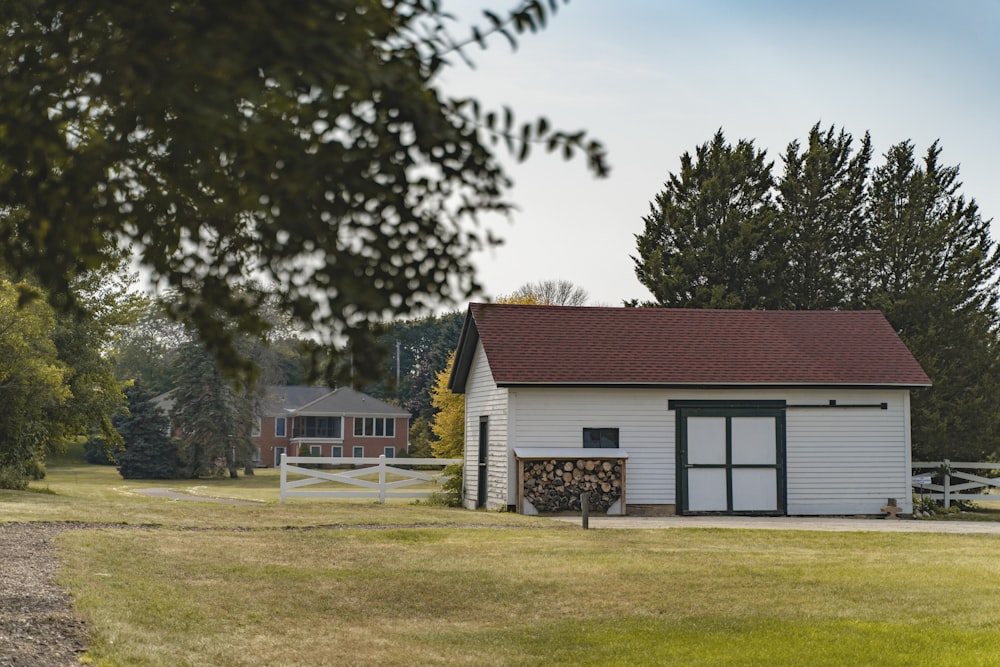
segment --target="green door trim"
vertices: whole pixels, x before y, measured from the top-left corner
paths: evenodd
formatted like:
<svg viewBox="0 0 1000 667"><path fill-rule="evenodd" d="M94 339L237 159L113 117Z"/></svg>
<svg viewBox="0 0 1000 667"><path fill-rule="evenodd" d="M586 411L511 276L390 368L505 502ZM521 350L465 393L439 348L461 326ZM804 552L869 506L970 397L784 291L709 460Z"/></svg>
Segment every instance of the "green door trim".
<svg viewBox="0 0 1000 667"><path fill-rule="evenodd" d="M670 400L668 408L675 411L676 508L679 514L785 515L787 506L786 489L786 444L785 401L690 401ZM725 417L726 464L697 464L699 468L726 469L726 480L727 510L723 512L694 512L687 510L688 504L687 417ZM732 421L733 417L775 417L775 465L750 464L733 464L732 459ZM776 511L734 511L733 506L733 484L732 473L734 469L774 468L776 472Z"/></svg>

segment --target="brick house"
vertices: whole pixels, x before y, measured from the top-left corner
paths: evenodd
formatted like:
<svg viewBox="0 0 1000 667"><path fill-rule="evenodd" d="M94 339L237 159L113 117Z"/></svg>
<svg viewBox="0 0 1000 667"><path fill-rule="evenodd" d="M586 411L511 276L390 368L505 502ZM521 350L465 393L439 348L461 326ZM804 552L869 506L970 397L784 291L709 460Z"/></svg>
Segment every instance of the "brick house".
<svg viewBox="0 0 1000 667"><path fill-rule="evenodd" d="M332 390L326 387L286 386L266 386L260 406L259 415L252 431L252 439L257 448L257 465L264 467L274 467L280 464L280 454L298 455L302 446L307 447L308 455L328 457L376 457L384 454L388 459L408 450L409 412L347 387Z"/></svg>

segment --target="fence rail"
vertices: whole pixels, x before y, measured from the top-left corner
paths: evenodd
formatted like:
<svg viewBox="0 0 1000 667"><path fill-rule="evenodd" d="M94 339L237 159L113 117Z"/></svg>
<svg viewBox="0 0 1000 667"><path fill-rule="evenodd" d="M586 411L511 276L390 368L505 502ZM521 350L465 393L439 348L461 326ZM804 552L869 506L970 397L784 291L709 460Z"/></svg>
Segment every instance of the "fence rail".
<svg viewBox="0 0 1000 667"><path fill-rule="evenodd" d="M924 496L936 500L941 500L944 507L950 507L951 502L969 500L1000 500L1000 495L990 494L991 489L1000 488L1000 478L985 477L969 472L962 471L1000 470L1000 463L953 462L946 459L938 462L925 462L911 463L915 473L911 478L912 487ZM979 493L965 493L977 489ZM933 483L935 477L939 483ZM954 480L961 480L957 484Z"/></svg>
<svg viewBox="0 0 1000 667"><path fill-rule="evenodd" d="M429 482L438 483L446 465L462 463L462 459L418 458L388 459L383 455L377 457L311 457L282 455L280 467L280 499L282 504L290 497L363 498L378 498L379 502L384 504L387 498L427 498L434 491L397 491L400 489ZM326 483L334 482L362 488L367 490L327 489L319 490L300 490L305 487ZM349 470L306 468L296 464L343 466L356 466ZM399 466L436 467L433 471L407 469ZM288 480L288 473L302 475L302 479ZM359 478L378 473L378 481ZM387 480L389 474L403 479Z"/></svg>

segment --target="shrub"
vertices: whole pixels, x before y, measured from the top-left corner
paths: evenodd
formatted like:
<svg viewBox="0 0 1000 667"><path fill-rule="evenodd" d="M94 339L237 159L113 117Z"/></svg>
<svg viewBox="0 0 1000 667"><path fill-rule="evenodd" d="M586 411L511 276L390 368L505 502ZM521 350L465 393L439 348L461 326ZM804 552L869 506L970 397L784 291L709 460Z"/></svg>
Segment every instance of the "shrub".
<svg viewBox="0 0 1000 667"><path fill-rule="evenodd" d="M432 493L428 500L429 504L441 506L454 507L462 507L463 464L453 464L445 467L443 471L445 478L440 492Z"/></svg>
<svg viewBox="0 0 1000 667"><path fill-rule="evenodd" d="M32 458L24 463L23 470L25 475L32 480L37 481L45 478L46 474L46 469L44 461L38 458Z"/></svg>
<svg viewBox="0 0 1000 667"><path fill-rule="evenodd" d="M0 489L18 490L21 491L27 489L29 480L20 468L13 466L0 466Z"/></svg>

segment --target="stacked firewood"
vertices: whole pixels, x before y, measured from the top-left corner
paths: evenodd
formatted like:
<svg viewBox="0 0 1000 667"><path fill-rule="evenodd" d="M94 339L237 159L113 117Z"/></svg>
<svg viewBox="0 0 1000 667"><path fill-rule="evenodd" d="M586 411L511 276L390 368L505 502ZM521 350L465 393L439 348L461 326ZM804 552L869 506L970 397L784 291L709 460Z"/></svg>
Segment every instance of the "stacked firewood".
<svg viewBox="0 0 1000 667"><path fill-rule="evenodd" d="M588 494L590 512L606 512L621 497L622 475L622 460L566 460L551 459L524 461L523 496L540 512L580 511L581 507L581 495Z"/></svg>

